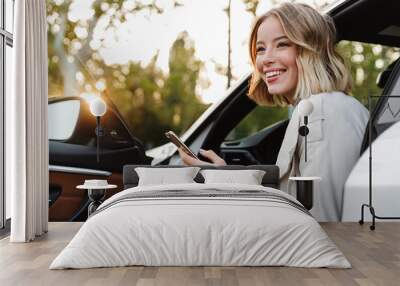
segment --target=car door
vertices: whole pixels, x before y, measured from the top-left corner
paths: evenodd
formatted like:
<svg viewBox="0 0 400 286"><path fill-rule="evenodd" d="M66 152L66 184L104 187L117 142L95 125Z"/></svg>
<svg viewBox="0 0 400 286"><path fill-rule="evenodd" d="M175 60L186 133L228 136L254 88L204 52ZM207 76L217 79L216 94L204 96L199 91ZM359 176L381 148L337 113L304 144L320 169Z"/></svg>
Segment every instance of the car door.
<svg viewBox="0 0 400 286"><path fill-rule="evenodd" d="M400 119L400 60L398 59L392 63L393 67L389 68L382 73L380 80L385 82L380 84L384 87L382 94L383 96L379 96L378 100L376 100L376 105L371 107L371 141L373 141L381 134ZM369 146L369 127L365 132L361 152L362 154Z"/></svg>
<svg viewBox="0 0 400 286"><path fill-rule="evenodd" d="M399 180L396 178L397 153L389 150L397 150L398 134L395 124L400 121L400 61L398 58L392 67L384 72L388 72L384 85L384 89L372 111L369 124L364 135L364 139L361 151L361 156L352 170L346 182L344 190L342 221L360 221L360 207L364 204L373 199L373 206L378 216L383 218L397 216L399 207L398 200L396 196L397 192L392 191L397 188ZM366 210L365 215L365 220L369 221L373 218ZM372 184L371 192L372 197L370 198L368 193L370 181ZM374 144L370 150L370 131L369 127L371 127L371 144L374 140ZM371 173L371 181L367 180Z"/></svg>
<svg viewBox="0 0 400 286"><path fill-rule="evenodd" d="M229 164L247 165L254 164L275 164L288 122L288 109L277 108L281 111L278 117L276 115L276 108L266 107L260 107L247 97L249 77L246 77L230 90L226 96L209 108L193 125L189 130L182 135L181 139L197 154L200 148L213 150L221 156ZM180 157L176 154L168 159L168 164L181 164ZM250 124L248 123L257 118L258 130L242 127ZM200 159L205 159L199 154ZM232 133L236 135L232 139ZM273 114L275 119L271 120ZM246 132L242 133L245 128ZM243 131L238 133L238 130Z"/></svg>
<svg viewBox="0 0 400 286"><path fill-rule="evenodd" d="M76 186L82 184L85 179L106 179L111 183L120 186L115 191L109 192L108 196L122 190L122 169L124 164L150 164L150 158L146 157L143 146L139 140L132 136L118 112L110 101L106 97L107 111L100 122L104 129L104 134L100 139L100 159L97 163L97 140L95 132L96 124L96 119L90 112L89 102L81 97L63 97L50 99L48 106L49 122L49 219L53 221L82 220L86 219L88 200L86 192L81 190L77 190Z"/></svg>
<svg viewBox="0 0 400 286"><path fill-rule="evenodd" d="M245 80L246 85L236 90L233 94L233 98L224 108L214 122L213 125L203 143L203 148L217 150L222 158L229 164L247 165L256 164L275 164L276 160L288 123L288 108L283 109L279 107L267 107L257 106L247 95L248 91L247 80Z"/></svg>

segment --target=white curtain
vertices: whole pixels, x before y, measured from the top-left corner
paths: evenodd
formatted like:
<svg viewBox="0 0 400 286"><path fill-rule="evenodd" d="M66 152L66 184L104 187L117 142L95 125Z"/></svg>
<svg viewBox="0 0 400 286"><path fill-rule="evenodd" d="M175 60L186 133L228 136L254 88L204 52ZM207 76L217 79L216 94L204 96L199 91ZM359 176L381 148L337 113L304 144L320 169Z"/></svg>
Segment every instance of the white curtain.
<svg viewBox="0 0 400 286"><path fill-rule="evenodd" d="M11 198L11 231L10 242L28 242L48 231L48 157L47 112L48 100L47 35L46 12L46 0L17 0L15 4L13 60L14 64L12 91L11 96L6 98L6 187L10 188Z"/></svg>

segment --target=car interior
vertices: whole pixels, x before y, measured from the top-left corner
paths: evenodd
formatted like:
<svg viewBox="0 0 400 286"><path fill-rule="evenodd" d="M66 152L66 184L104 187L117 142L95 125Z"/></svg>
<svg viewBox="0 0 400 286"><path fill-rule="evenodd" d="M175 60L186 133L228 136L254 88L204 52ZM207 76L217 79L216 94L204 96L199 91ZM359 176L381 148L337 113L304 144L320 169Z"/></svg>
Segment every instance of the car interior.
<svg viewBox="0 0 400 286"><path fill-rule="evenodd" d="M107 193L107 198L122 190L122 169L124 165L133 162L139 162L149 165L150 161L144 154L144 148L141 142L131 135L129 130L125 125L118 111L111 102L107 102L109 109L101 121L106 135L101 138L101 145L106 151L101 151L100 164L96 161L96 139L95 134L96 120L90 113L88 105L82 97L64 97L59 99L50 100L49 109L49 146L50 152L49 165L49 217L51 221L84 221L87 217L87 209L89 202L86 192L78 191L74 188L86 178L94 179L105 178L121 187ZM64 125L70 123L70 128Z"/></svg>

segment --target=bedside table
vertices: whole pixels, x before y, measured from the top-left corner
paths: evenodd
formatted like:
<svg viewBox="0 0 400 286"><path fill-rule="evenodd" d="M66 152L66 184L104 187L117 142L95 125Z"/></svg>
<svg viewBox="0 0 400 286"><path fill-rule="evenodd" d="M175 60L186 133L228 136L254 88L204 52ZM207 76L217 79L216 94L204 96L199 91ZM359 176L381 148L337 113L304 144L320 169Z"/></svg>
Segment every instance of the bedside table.
<svg viewBox="0 0 400 286"><path fill-rule="evenodd" d="M103 201L107 190L117 188L117 185L113 185L107 184L109 185L101 186L81 185L80 185L75 188L82 190L80 189L85 189L88 191L88 195L90 202L89 206L88 207L88 217L93 213L95 212L98 207Z"/></svg>
<svg viewBox="0 0 400 286"><path fill-rule="evenodd" d="M307 210L311 210L313 206L313 185L314 181L321 180L321 178L319 177L289 177L290 182L291 181L295 181L296 183L296 199L304 205L304 206Z"/></svg>

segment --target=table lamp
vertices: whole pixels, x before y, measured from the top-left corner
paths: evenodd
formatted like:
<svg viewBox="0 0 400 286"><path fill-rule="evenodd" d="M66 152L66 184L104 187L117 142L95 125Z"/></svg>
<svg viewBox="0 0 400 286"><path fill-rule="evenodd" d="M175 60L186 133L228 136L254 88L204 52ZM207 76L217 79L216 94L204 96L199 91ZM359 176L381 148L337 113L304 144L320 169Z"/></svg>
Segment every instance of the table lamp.
<svg viewBox="0 0 400 286"><path fill-rule="evenodd" d="M294 176L296 177L289 177L289 180L296 182L296 198L304 205L307 210L313 209L313 187L314 181L322 179L319 177L303 177L305 176L300 177ZM307 162L307 136L311 130L307 127L308 123L308 117L313 111L313 104L308 99L304 99L299 102L298 107L298 111L299 115L304 117L304 125L300 126L298 131L300 136L305 137L304 154L305 152L305 162Z"/></svg>
<svg viewBox="0 0 400 286"><path fill-rule="evenodd" d="M313 109L313 105L309 100L305 99L302 99L298 105L298 109L300 116L304 116L304 125L299 128L299 133L300 135L305 137L305 162L307 162L307 136L309 132L309 130L307 126L308 124L308 116L312 113Z"/></svg>
<svg viewBox="0 0 400 286"><path fill-rule="evenodd" d="M107 107L106 106L105 102L100 98L96 98L95 100L91 101L90 106L90 110L92 114L92 115L96 117L96 127L95 132L97 139L97 162L100 162L100 156L99 152L100 142L100 137L104 135L104 130L102 126L100 124L100 119L106 112Z"/></svg>

